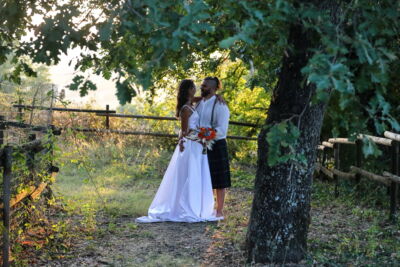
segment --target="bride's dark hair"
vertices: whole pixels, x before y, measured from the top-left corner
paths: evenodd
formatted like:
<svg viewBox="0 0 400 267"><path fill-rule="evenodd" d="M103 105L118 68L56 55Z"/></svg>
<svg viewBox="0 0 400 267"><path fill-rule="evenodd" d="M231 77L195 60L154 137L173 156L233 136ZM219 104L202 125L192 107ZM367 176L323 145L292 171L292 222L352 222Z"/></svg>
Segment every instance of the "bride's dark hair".
<svg viewBox="0 0 400 267"><path fill-rule="evenodd" d="M176 117L179 118L180 116L180 111L184 104L188 101L189 95L189 90L194 87L195 87L193 80L187 79L185 79L181 81L178 88L177 102L176 109Z"/></svg>

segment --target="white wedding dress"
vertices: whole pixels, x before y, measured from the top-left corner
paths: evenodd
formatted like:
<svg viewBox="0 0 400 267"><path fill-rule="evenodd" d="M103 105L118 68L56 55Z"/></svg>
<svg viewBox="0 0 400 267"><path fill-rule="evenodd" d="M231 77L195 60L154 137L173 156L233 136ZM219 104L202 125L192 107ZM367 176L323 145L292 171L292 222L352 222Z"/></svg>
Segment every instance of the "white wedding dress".
<svg viewBox="0 0 400 267"><path fill-rule="evenodd" d="M148 216L136 218L136 222L143 223L160 222L164 221L179 222L193 222L214 221L220 219L215 216L214 209L214 201L207 154L202 154L202 144L185 138L184 147L184 151L180 152L179 145L176 147L168 167L165 173L162 181L148 211ZM193 108L189 107L193 112L189 118L189 129L196 129L199 124L199 114Z"/></svg>

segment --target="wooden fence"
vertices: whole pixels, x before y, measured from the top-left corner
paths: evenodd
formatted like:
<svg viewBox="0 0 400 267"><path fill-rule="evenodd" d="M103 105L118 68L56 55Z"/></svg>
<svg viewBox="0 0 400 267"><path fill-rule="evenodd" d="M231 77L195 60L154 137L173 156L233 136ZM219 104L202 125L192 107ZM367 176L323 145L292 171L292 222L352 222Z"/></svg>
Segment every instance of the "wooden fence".
<svg viewBox="0 0 400 267"><path fill-rule="evenodd" d="M335 193L336 198L339 194L338 183L340 179L353 179L356 183L360 182L361 176L378 182L389 188L390 196L390 219L395 222L397 206L398 198L398 185L400 182L400 155L399 151L400 147L400 134L398 134L386 131L383 137L379 137L367 135L359 135L356 140L353 141L347 138L332 138L318 146L320 152L316 166L316 171L322 174L335 182ZM380 174L376 174L368 171L362 168L363 161L362 144L364 138L366 138L378 145L389 147L390 151L391 171L384 171ZM355 160L350 167L350 171L346 172L342 171L342 162L340 156L341 148L346 145L354 146L355 152ZM333 168L328 168L327 163L327 159L329 151L333 151Z"/></svg>
<svg viewBox="0 0 400 267"><path fill-rule="evenodd" d="M41 178L34 174L39 170L35 170L34 159L36 154L44 152L52 153L52 144L50 140L36 139L36 134L32 133L30 134L26 143L19 145L14 145L4 144L5 136L5 132L8 127L27 128L31 131L39 131L44 132L51 131L56 135L60 135L60 130L52 126L32 126L24 123L11 121L5 121L3 116L0 116L0 166L3 170L2 198L0 204L0 209L2 212L3 223L2 244L2 266L9 266L11 257L10 252L10 243L12 243L10 239L10 219L14 207L20 202L29 197L32 199L38 199L47 186L48 182L43 182ZM16 152L20 152L26 155L26 164L29 171L28 177L25 183L32 182L32 185L22 191L17 193L12 186L13 181L22 178L17 176L12 171L14 161L13 154ZM52 161L46 164L46 172L53 176L59 169L52 165Z"/></svg>
<svg viewBox="0 0 400 267"><path fill-rule="evenodd" d="M165 117L155 116L139 115L121 114L117 114L115 110L110 110L107 104L105 110L97 109L82 109L46 107L40 106L32 106L19 104L17 105L13 105L13 107L18 108L20 115L23 109L34 110L32 109L46 110L52 112L52 111L67 112L94 113L100 117L105 117L104 127L106 127L102 129L90 128L71 128L71 130L83 132L111 133L127 135L141 135L146 136L165 137L176 138L179 136L177 134L157 132L128 131L116 129L111 129L110 124L110 118L138 119L156 120L165 121L177 121L176 117ZM229 121L229 125L245 126L249 127L258 128L260 125L245 122ZM258 139L256 137L240 136L227 136L228 139L255 141Z"/></svg>

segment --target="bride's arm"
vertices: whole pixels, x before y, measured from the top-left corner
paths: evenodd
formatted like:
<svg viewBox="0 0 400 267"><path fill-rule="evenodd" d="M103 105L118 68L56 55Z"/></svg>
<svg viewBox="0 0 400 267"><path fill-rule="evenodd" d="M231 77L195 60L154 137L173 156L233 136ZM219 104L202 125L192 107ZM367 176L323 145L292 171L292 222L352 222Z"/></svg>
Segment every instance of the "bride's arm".
<svg viewBox="0 0 400 267"><path fill-rule="evenodd" d="M183 107L180 117L181 123L181 129L179 139L180 150L181 152L184 150L184 146L183 145L184 141L183 137L187 135L189 130L189 122L188 124L189 118L192 112L189 108Z"/></svg>
<svg viewBox="0 0 400 267"><path fill-rule="evenodd" d="M221 96L223 95L217 94L216 93L217 100L221 103L225 105L227 104L225 99ZM193 97L192 102L196 103L200 102L203 98L204 97L198 96L197 97Z"/></svg>
<svg viewBox="0 0 400 267"><path fill-rule="evenodd" d="M202 99L202 97L200 96L195 96L197 97L193 97L192 102L197 103L201 101Z"/></svg>

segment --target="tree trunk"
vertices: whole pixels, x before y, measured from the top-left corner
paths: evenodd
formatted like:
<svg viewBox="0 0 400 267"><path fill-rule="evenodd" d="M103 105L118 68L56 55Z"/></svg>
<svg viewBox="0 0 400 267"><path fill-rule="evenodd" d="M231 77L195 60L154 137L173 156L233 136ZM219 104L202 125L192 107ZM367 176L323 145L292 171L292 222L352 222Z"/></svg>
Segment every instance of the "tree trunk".
<svg viewBox="0 0 400 267"><path fill-rule="evenodd" d="M248 262L265 263L281 263L298 262L304 258L307 251L307 235L310 219L310 196L312 177L324 112L326 104L321 103L313 105L309 104L312 95L315 91L315 87L307 83L301 73L301 69L305 66L310 56L310 48L314 47L310 32L305 32L299 23L290 27L288 43L292 49L286 52L282 62L282 69L279 75L279 81L274 93L269 110L266 125L272 125L289 119L294 125L298 126L301 133L296 148L296 153L305 155L306 165L297 164L292 161L270 167L267 162L268 148L266 137L268 130L264 128L259 135L258 144L258 168L256 176L254 197L247 237Z"/></svg>

